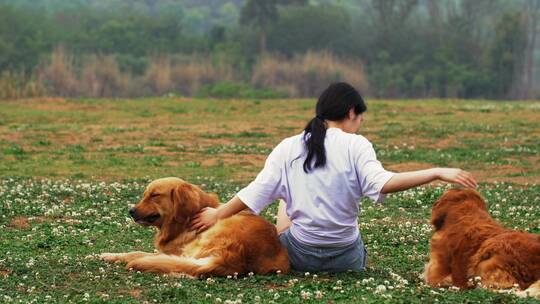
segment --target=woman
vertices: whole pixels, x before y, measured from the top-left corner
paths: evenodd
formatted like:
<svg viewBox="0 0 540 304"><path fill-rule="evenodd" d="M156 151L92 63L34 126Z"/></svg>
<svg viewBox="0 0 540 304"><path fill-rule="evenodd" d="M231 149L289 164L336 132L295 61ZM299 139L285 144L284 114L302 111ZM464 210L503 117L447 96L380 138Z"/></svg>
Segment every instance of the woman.
<svg viewBox="0 0 540 304"><path fill-rule="evenodd" d="M276 226L282 243L288 250L292 268L299 271L324 271L335 272L365 269L366 251L358 229L359 200L366 197L381 203L387 193L397 192L438 180L456 183L466 187L476 187L476 182L470 173L455 168L437 168L399 173L387 172L377 159L371 143L364 137L356 134L363 120L363 114L367 109L363 99L353 87L346 83L336 83L329 86L321 95L316 106L316 115L307 125L303 133L283 140L269 155L262 171L258 174L257 178L227 203L217 208L206 208L193 219L192 228L201 231L211 227L215 222L249 208L257 214L276 199L283 198L279 206Z"/></svg>

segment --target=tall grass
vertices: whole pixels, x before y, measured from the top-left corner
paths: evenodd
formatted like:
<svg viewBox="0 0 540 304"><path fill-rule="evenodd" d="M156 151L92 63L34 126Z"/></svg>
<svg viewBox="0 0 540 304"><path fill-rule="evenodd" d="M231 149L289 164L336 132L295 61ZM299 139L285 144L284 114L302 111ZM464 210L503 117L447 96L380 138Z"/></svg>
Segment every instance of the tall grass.
<svg viewBox="0 0 540 304"><path fill-rule="evenodd" d="M128 72L121 73L117 64L113 56L109 55L95 55L88 57L82 66L80 75L77 86L80 93L79 94L86 97L125 97L130 95L129 89L132 82L131 76Z"/></svg>
<svg viewBox="0 0 540 304"><path fill-rule="evenodd" d="M60 46L55 48L51 55L51 59L49 63L44 64L38 68L37 73L39 81L41 82L46 89L46 94L50 96L74 97L80 94L80 89L78 79L74 67L74 57L66 51L64 47Z"/></svg>
<svg viewBox="0 0 540 304"><path fill-rule="evenodd" d="M310 51L302 55L298 55L291 59L285 59L275 55L268 55L261 58L256 65L252 75L251 82L254 86L259 87L271 88L288 92L291 97L307 97L318 96L330 83L338 81L346 81L363 91L367 90L367 80L364 73L361 62L348 59L339 58L328 51L322 52L312 52Z"/></svg>
<svg viewBox="0 0 540 304"><path fill-rule="evenodd" d="M162 95L169 92L173 90L173 85L171 71L171 64L170 59L166 56L159 56L151 58L149 65L144 76L143 84L148 94Z"/></svg>
<svg viewBox="0 0 540 304"><path fill-rule="evenodd" d="M226 81L233 81L237 80L233 66L223 60L213 60L209 57L192 55L190 56L184 56L176 59L171 71L176 90L187 96L193 96L201 86Z"/></svg>
<svg viewBox="0 0 540 304"><path fill-rule="evenodd" d="M45 89L42 84L42 83L36 80L35 77L27 76L22 73L17 73L6 71L0 74L0 99L17 98L34 97L45 96Z"/></svg>
<svg viewBox="0 0 540 304"><path fill-rule="evenodd" d="M54 49L49 60L44 62L28 77L14 73L4 72L0 78L0 98L15 98L45 96L52 97L122 97L161 96L171 94L194 97L201 88L226 83L236 83L240 87L252 87L261 91L276 92L293 97L316 97L329 83L337 81L347 81L364 91L367 87L367 81L363 71L361 62L337 57L329 52L308 52L290 59L274 55L265 55L256 62L250 75L235 69L234 65L221 58L194 54L190 55L156 55L151 57L145 71L140 75L134 75L128 71L122 71L113 55L93 55L77 58L60 46ZM236 97L241 97L240 91Z"/></svg>

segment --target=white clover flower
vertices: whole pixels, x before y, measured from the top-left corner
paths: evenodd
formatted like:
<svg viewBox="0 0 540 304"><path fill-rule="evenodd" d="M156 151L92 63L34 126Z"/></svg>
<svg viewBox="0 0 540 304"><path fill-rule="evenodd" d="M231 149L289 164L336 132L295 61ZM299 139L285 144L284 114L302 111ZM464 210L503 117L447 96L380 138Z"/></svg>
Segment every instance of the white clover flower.
<svg viewBox="0 0 540 304"><path fill-rule="evenodd" d="M303 299L305 300L310 299L312 294L310 293L312 292L307 291L307 292L303 290L301 290L300 294L302 298Z"/></svg>
<svg viewBox="0 0 540 304"><path fill-rule="evenodd" d="M29 268L33 266L34 266L35 262L34 258L31 257L27 263L26 264L27 267Z"/></svg>
<svg viewBox="0 0 540 304"><path fill-rule="evenodd" d="M375 293L382 293L386 292L387 289L385 285L378 285L376 288Z"/></svg>

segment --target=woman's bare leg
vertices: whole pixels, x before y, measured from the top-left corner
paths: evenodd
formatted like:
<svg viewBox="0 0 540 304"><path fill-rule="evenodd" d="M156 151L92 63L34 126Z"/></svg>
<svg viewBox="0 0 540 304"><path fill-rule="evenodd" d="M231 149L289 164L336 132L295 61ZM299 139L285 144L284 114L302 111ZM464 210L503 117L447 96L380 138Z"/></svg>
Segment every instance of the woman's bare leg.
<svg viewBox="0 0 540 304"><path fill-rule="evenodd" d="M278 234L280 234L288 229L292 222L291 222L286 213L286 205L285 201L281 199L279 202L279 204L277 216L277 220L276 227Z"/></svg>

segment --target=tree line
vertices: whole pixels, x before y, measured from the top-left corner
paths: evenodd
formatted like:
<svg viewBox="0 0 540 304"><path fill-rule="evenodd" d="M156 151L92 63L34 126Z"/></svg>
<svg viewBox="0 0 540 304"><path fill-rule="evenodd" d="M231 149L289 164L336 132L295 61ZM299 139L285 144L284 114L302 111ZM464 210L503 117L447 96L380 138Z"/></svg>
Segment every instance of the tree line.
<svg viewBox="0 0 540 304"><path fill-rule="evenodd" d="M112 0L108 1L86 0L67 1L55 0L0 0L0 87L21 88L31 83L33 92L68 96L91 95L88 90L71 89L69 94L62 91L67 80L57 80L63 74L82 82L91 64L95 71L91 79L116 72L119 80L144 82L148 88L144 90L129 90L125 84L122 96L141 96L167 93L193 95L203 86L210 93L215 86L233 91L240 87L273 92L280 96L317 95L317 88L306 89L306 79L319 79L313 83L336 80L361 79L362 87L369 95L384 98L422 98L426 97L461 98L533 98L539 93L534 69L539 59L535 56L538 13L540 9L540 0L359 0L325 1L292 0L182 1ZM195 56L218 71L229 71L222 76L202 77L200 72L189 81L198 84L188 90L175 83L175 75L161 71L160 77L148 81L158 67L177 66L180 71ZM60 48L66 73L54 72L53 63L59 64L52 54ZM101 73L97 58L107 58L108 65L115 65L114 72ZM301 85L279 81L280 75L284 79L304 78ZM156 89L155 81L161 81L166 89ZM310 60L316 53L327 60ZM316 61L323 61L328 65L323 68ZM112 87L106 95L115 94ZM322 77L317 78L319 73L327 73Z"/></svg>

